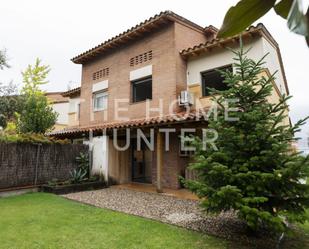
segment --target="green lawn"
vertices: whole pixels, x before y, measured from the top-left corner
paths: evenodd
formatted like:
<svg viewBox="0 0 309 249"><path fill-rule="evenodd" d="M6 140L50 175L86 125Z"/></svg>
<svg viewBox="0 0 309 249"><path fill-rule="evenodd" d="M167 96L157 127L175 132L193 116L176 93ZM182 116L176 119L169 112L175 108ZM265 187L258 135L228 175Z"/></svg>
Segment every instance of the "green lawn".
<svg viewBox="0 0 309 249"><path fill-rule="evenodd" d="M0 198L0 248L16 248L20 249L27 248L66 248L85 248L90 249L109 248L107 249L118 248L178 248L195 248L222 249L227 247L226 242L213 237L190 231L173 226L150 220L94 207L73 202L54 195L38 193L5 198Z"/></svg>

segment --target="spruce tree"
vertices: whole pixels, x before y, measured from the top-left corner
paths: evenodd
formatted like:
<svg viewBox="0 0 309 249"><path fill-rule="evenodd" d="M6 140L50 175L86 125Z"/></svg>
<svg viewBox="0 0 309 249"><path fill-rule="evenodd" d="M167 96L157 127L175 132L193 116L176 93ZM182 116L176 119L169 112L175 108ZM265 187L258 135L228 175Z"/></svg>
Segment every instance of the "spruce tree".
<svg viewBox="0 0 309 249"><path fill-rule="evenodd" d="M276 232L281 232L287 229L286 222L302 222L306 220L305 210L309 203L309 186L303 183L302 179L306 179L308 175L309 163L308 157L303 156L293 148L292 144L296 141L295 134L304 123L306 119L301 120L294 125L286 122L289 96L281 95L279 103L272 103L268 100L274 90L273 83L275 79L275 73L269 77L262 76L264 71L263 67L265 56L260 60L256 62L248 57L248 51L244 51L241 45L240 51L232 51L235 55L233 67L235 72L226 71L221 73L229 89L222 91L211 89L214 99L218 104L218 115L216 119L213 114L208 121L208 127L214 129L219 133L216 142L217 150L211 147L204 150L203 143L200 138L195 138L193 144L196 149L194 160L190 167L198 173L198 180L186 180L184 184L201 198L201 205L207 212L216 213L223 211L234 210L241 219L245 220L249 228L254 231L265 227ZM227 99L233 99L238 101L229 104L229 108L237 108L236 112L230 114L239 121L230 121L225 118L225 104Z"/></svg>

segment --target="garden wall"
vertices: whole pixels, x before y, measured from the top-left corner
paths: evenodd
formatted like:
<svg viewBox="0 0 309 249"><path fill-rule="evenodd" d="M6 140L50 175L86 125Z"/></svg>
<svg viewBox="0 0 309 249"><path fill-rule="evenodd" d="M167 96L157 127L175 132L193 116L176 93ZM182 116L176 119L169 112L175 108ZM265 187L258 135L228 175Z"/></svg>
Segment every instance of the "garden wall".
<svg viewBox="0 0 309 249"><path fill-rule="evenodd" d="M44 144L40 145L24 143L0 143L0 189L3 188L26 186L45 183L53 179L64 180L68 180L70 177L70 172L78 166L75 159L79 154L81 152L87 153L89 146L77 144Z"/></svg>

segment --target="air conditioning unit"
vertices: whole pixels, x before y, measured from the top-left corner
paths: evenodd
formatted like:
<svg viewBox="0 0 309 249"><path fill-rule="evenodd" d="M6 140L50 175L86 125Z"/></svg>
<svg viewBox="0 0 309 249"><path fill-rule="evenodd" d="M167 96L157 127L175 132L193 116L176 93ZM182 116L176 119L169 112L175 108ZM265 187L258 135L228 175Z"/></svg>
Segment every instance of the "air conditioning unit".
<svg viewBox="0 0 309 249"><path fill-rule="evenodd" d="M189 106L194 104L194 98L193 94L188 91L181 91L180 96L178 98L179 106Z"/></svg>

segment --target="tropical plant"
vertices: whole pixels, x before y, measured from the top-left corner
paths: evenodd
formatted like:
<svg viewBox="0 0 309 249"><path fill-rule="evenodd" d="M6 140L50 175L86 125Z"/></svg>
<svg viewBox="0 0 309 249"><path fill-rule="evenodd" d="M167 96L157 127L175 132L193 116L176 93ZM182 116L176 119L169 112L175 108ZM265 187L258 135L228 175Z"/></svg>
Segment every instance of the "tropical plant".
<svg viewBox="0 0 309 249"><path fill-rule="evenodd" d="M198 179L194 181L185 181L185 185L200 197L202 207L207 211L213 213L230 210L235 210L239 217L244 220L252 231L256 231L262 227L266 227L276 232L287 230L286 222L305 222L307 218L305 211L309 204L309 186L300 180L309 176L309 156L305 157L292 149L292 143L296 141L295 134L306 119L301 120L294 125L289 125L287 113L287 101L290 97L283 95L278 103L272 103L268 100L273 91L274 74L269 77L262 77L264 61L264 56L260 61L256 62L247 57L247 53L241 47L240 51L232 51L235 55L234 73L229 71L221 72L229 89L224 91L212 90L213 98L218 104L218 114L209 118L209 128L214 129L219 133L215 144L217 148L211 147L204 151L204 142L199 138L195 138L193 144L196 149L195 159L190 167L198 172ZM225 118L225 102L230 99L238 100L229 104L229 108L235 108L238 112L233 112L231 116L238 121L230 121Z"/></svg>
<svg viewBox="0 0 309 249"><path fill-rule="evenodd" d="M80 183L86 179L87 172L80 168L79 169L75 169L70 172L71 178L71 182L77 184L75 183Z"/></svg>
<svg viewBox="0 0 309 249"><path fill-rule="evenodd" d="M218 36L224 38L235 35L241 32L272 9L279 15L283 18L287 20L288 28L293 32L305 36L309 47L309 5L306 12L304 13L302 0L282 0L278 1L274 0L240 0L235 6L231 7L225 15L223 23L219 31Z"/></svg>
<svg viewBox="0 0 309 249"><path fill-rule="evenodd" d="M50 130L54 125L57 119L58 114L54 111L47 98L42 90L41 91L39 87L47 83L46 78L50 70L49 66L41 65L41 61L37 59L34 66L29 65L26 70L22 73L24 86L22 90L22 93L25 99L23 107L23 111L18 116L18 121L17 125L19 133L26 133L30 132L37 133L44 133Z"/></svg>
<svg viewBox="0 0 309 249"><path fill-rule="evenodd" d="M80 152L79 156L76 157L76 161L78 164L79 169L81 169L86 172L86 175L89 176L89 157L87 153L84 153Z"/></svg>

